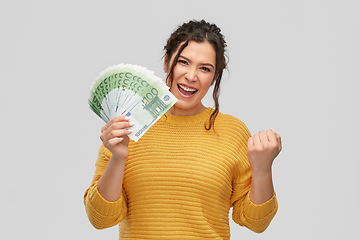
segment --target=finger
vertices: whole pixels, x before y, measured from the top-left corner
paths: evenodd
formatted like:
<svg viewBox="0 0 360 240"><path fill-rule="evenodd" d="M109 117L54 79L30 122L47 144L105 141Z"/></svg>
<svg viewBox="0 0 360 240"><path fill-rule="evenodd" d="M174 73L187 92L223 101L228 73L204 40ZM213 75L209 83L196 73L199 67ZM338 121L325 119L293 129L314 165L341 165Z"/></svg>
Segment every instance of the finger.
<svg viewBox="0 0 360 240"><path fill-rule="evenodd" d="M259 134L260 141L263 143L265 143L269 142L268 136L267 135L265 131L260 131Z"/></svg>
<svg viewBox="0 0 360 240"><path fill-rule="evenodd" d="M110 148L118 144L123 141L123 138L112 138L114 139L110 139L108 142L108 148Z"/></svg>
<svg viewBox="0 0 360 240"><path fill-rule="evenodd" d="M117 130L114 130L109 133L107 137L107 139L109 139L110 141L110 139L123 137L131 133L133 131L130 129L121 129Z"/></svg>
<svg viewBox="0 0 360 240"><path fill-rule="evenodd" d="M270 140L270 142L272 145L273 146L279 151L277 152L280 152L282 148L281 143L281 137L276 133L275 133L273 129L269 130L268 129L267 133Z"/></svg>
<svg viewBox="0 0 360 240"><path fill-rule="evenodd" d="M276 139L278 143L279 147L279 151L281 151L282 147L282 144L280 135L276 134Z"/></svg>
<svg viewBox="0 0 360 240"><path fill-rule="evenodd" d="M123 137L127 136L127 135L132 133L132 131L131 129L127 129L123 128L112 130L111 131L109 130L113 127L110 127L100 135L100 139L101 139L105 146L107 146L107 144L110 139ZM128 126L130 124L128 124L124 126Z"/></svg>
<svg viewBox="0 0 360 240"><path fill-rule="evenodd" d="M251 136L248 140L248 148L254 145L253 139Z"/></svg>
<svg viewBox="0 0 360 240"><path fill-rule="evenodd" d="M136 124L133 122L131 122L127 120L125 121L115 122L110 125L110 126L105 129L104 128L102 132L104 135L108 135L111 132L117 130L125 129L126 128L130 128Z"/></svg>
<svg viewBox="0 0 360 240"><path fill-rule="evenodd" d="M281 142L281 137L277 134L273 128L270 129L273 131L275 135L276 141Z"/></svg>
<svg viewBox="0 0 360 240"><path fill-rule="evenodd" d="M276 143L277 141L276 136L277 134L271 129L272 130L267 130L266 133L267 137L269 141L269 142L273 142Z"/></svg>
<svg viewBox="0 0 360 240"><path fill-rule="evenodd" d="M252 138L253 138L254 145L256 146L260 146L261 142L259 134L254 134Z"/></svg>
<svg viewBox="0 0 360 240"><path fill-rule="evenodd" d="M132 130L126 129L123 129L119 130L115 130L111 132L110 133L107 137L103 139L103 144L110 150L111 147L113 147L121 142L126 138L128 137L127 134L129 134L133 131Z"/></svg>
<svg viewBox="0 0 360 240"><path fill-rule="evenodd" d="M125 121L129 121L130 119L130 117L122 115L118 116L117 116L112 119L114 122Z"/></svg>
<svg viewBox="0 0 360 240"><path fill-rule="evenodd" d="M119 121L121 122L116 122L111 125L108 129L111 130L117 130L127 128L129 128L135 125L135 123L130 121Z"/></svg>
<svg viewBox="0 0 360 240"><path fill-rule="evenodd" d="M103 132L107 129L112 125L115 123L122 122L129 122L130 118L128 116L124 116L123 115L115 117L108 122L102 127L101 132Z"/></svg>

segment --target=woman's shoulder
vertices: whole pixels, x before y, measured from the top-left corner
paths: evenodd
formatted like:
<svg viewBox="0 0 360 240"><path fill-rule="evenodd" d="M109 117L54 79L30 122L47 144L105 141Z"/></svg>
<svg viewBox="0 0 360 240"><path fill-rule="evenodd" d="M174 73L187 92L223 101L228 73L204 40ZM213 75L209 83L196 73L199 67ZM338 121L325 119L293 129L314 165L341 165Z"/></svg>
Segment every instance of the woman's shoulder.
<svg viewBox="0 0 360 240"><path fill-rule="evenodd" d="M250 132L246 125L243 121L236 117L230 114L227 114L219 112L216 118L215 123L215 131L216 129L216 128L225 129L226 129L226 131L237 133L241 133L242 135L246 134L244 135L250 136Z"/></svg>
<svg viewBox="0 0 360 240"><path fill-rule="evenodd" d="M230 114L227 114L219 112L216 118L218 122L225 123L223 122L228 122L228 124L234 124L244 126L246 127L246 125L243 121L236 117Z"/></svg>
<svg viewBox="0 0 360 240"><path fill-rule="evenodd" d="M219 118L228 120L236 122L241 122L242 124L242 121L238 118L230 114L226 114L226 113L219 112L218 115Z"/></svg>

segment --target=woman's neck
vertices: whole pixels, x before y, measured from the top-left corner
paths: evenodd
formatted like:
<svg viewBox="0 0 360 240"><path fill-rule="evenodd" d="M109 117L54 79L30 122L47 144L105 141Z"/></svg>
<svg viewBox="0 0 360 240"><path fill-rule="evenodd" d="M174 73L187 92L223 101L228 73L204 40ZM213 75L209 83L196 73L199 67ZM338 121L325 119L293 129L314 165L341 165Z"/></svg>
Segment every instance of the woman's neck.
<svg viewBox="0 0 360 240"><path fill-rule="evenodd" d="M191 116L196 115L202 112L208 108L203 105L204 104L198 104L200 105L196 108L192 109L182 109L175 106L176 105L175 103L167 112L167 114L173 115L184 116Z"/></svg>

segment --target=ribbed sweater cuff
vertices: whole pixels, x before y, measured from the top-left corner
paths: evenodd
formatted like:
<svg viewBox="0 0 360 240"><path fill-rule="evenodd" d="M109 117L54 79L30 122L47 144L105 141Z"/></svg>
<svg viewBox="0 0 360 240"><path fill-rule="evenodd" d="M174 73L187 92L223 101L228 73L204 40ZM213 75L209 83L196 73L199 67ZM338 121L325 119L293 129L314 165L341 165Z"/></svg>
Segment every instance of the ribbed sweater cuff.
<svg viewBox="0 0 360 240"><path fill-rule="evenodd" d="M248 194L244 201L244 207L245 205L244 213L247 217L251 219L256 221L261 220L273 214L277 211L278 206L276 197L275 192L274 194L271 199L270 199L264 203L260 204L256 204L250 201L250 195Z"/></svg>
<svg viewBox="0 0 360 240"><path fill-rule="evenodd" d="M121 213L122 205L123 200L122 202L123 195L121 195L121 196L117 201L113 202L108 201L102 197L97 188L97 184L90 190L88 198L93 208L100 214L106 216L111 216L119 214L120 211Z"/></svg>

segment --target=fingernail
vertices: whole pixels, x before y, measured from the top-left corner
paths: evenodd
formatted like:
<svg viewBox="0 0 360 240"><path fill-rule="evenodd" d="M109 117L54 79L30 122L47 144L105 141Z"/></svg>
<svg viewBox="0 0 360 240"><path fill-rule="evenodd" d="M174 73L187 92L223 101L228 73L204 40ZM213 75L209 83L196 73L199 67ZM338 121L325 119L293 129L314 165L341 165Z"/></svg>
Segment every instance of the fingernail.
<svg viewBox="0 0 360 240"><path fill-rule="evenodd" d="M272 127L271 129L275 134L275 131Z"/></svg>
<svg viewBox="0 0 360 240"><path fill-rule="evenodd" d="M130 117L126 116L125 117L124 119L126 120L130 120Z"/></svg>
<svg viewBox="0 0 360 240"><path fill-rule="evenodd" d="M122 137L118 138L121 140L119 141L123 141L123 138Z"/></svg>
<svg viewBox="0 0 360 240"><path fill-rule="evenodd" d="M128 129L128 133L132 133L132 130L130 129Z"/></svg>
<svg viewBox="0 0 360 240"><path fill-rule="evenodd" d="M130 127L131 126L134 126L136 124L133 122L129 122Z"/></svg>

